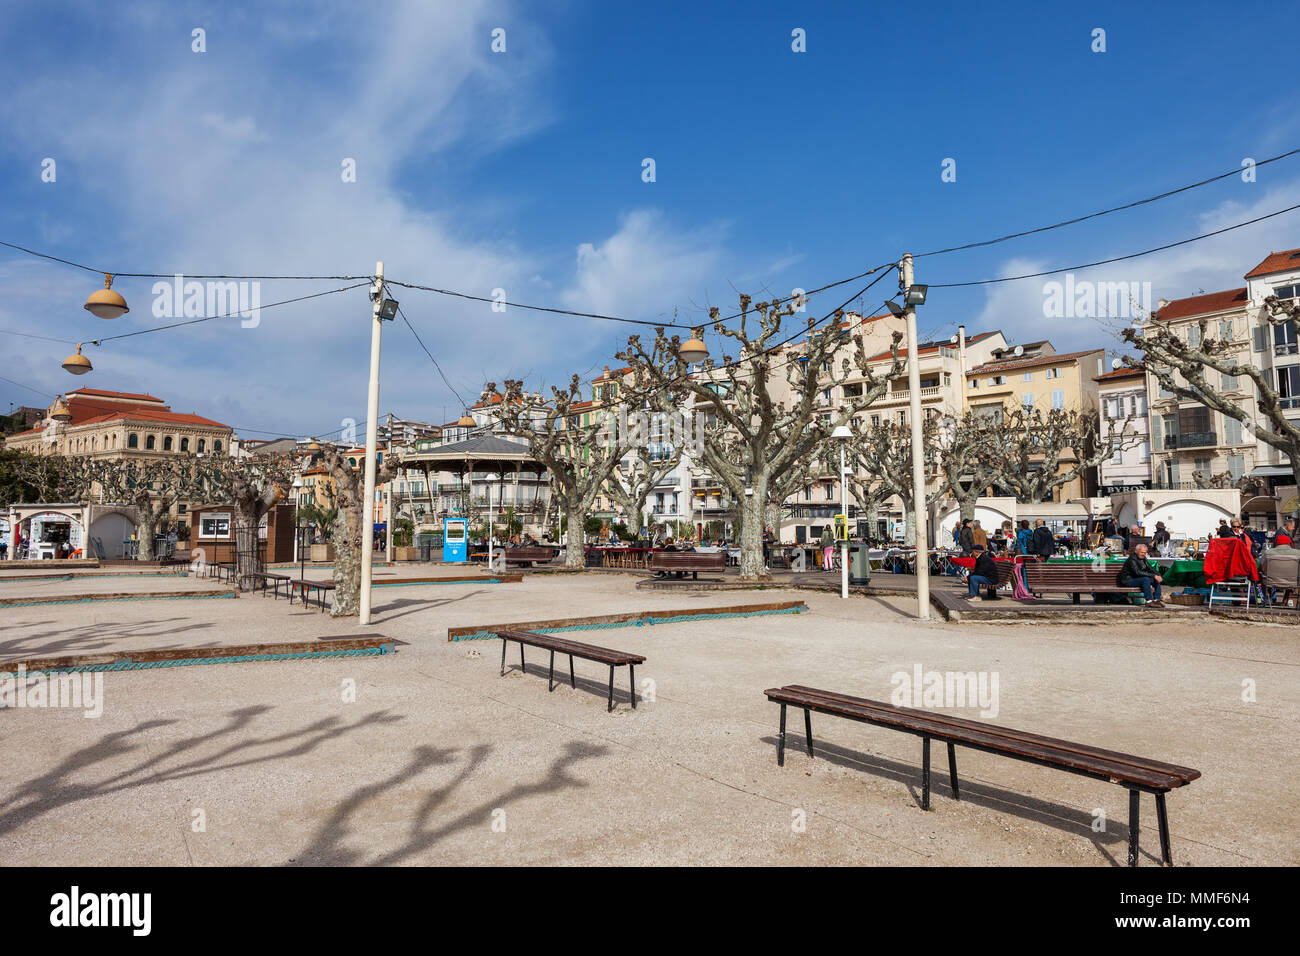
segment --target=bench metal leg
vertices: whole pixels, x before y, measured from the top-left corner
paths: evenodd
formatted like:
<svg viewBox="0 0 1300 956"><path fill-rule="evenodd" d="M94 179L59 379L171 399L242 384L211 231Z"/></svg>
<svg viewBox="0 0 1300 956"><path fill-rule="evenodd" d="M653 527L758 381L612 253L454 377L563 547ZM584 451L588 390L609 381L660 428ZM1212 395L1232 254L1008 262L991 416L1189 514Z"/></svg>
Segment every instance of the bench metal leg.
<svg viewBox="0 0 1300 956"><path fill-rule="evenodd" d="M783 766L784 762L784 754L786 738L786 727L787 707L787 703L780 703L780 718L778 748L778 766Z"/></svg>
<svg viewBox="0 0 1300 956"><path fill-rule="evenodd" d="M814 757L814 753L811 730L810 709L804 708L805 723L806 743L807 751L810 758Z"/></svg>
<svg viewBox="0 0 1300 956"><path fill-rule="evenodd" d="M955 750L954 744L950 742L947 745L951 787L953 799L960 800L956 765Z"/></svg>
<svg viewBox="0 0 1300 956"><path fill-rule="evenodd" d="M576 679L574 675L574 661L573 656L574 655L570 654L570 663L571 683L571 687L576 689Z"/></svg>
<svg viewBox="0 0 1300 956"><path fill-rule="evenodd" d="M922 785L922 795L921 808L929 811L930 797L930 738L927 736L923 738L923 762Z"/></svg>
<svg viewBox="0 0 1300 956"><path fill-rule="evenodd" d="M504 676L505 661L508 644L508 640L503 637L502 640L502 654L501 661L500 676Z"/></svg>
<svg viewBox="0 0 1300 956"><path fill-rule="evenodd" d="M1173 866L1166 806L1164 792L1155 795L1163 866Z"/></svg>
<svg viewBox="0 0 1300 956"><path fill-rule="evenodd" d="M553 648L550 652L550 659L548 675L548 692L553 691L554 652Z"/></svg>
<svg viewBox="0 0 1300 956"><path fill-rule="evenodd" d="M612 712L613 708L614 674L614 666L610 665L609 675L608 696L608 703L607 712Z"/></svg>
<svg viewBox="0 0 1300 956"><path fill-rule="evenodd" d="M637 695L636 693L634 664L629 663L630 684L632 708L636 710L637 702Z"/></svg>
<svg viewBox="0 0 1300 956"><path fill-rule="evenodd" d="M1138 863L1139 837L1140 793L1136 790L1129 790L1129 834L1127 864L1131 867L1136 867Z"/></svg>
<svg viewBox="0 0 1300 956"><path fill-rule="evenodd" d="M524 659L524 645L522 641L519 643L520 651L521 671L526 674L526 667Z"/></svg>

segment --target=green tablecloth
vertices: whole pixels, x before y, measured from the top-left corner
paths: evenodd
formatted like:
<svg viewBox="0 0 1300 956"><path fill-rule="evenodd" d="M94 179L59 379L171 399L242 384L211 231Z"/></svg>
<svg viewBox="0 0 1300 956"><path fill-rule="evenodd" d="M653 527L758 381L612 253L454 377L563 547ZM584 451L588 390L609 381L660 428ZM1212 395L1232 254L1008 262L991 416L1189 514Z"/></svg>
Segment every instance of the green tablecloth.
<svg viewBox="0 0 1300 956"><path fill-rule="evenodd" d="M1166 569L1162 573L1164 584L1168 586L1181 586L1203 588L1207 586L1204 575L1204 561L1180 560L1174 562Z"/></svg>

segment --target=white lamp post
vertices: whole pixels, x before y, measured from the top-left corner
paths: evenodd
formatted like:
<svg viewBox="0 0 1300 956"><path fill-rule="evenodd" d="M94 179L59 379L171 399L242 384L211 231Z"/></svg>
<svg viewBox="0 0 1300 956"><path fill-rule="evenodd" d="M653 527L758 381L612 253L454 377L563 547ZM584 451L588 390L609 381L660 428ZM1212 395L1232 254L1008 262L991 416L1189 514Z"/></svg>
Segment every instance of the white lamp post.
<svg viewBox="0 0 1300 956"><path fill-rule="evenodd" d="M841 513L845 518L845 535L841 542L841 599L847 599L849 579L848 570L847 509L847 485L846 448L847 440L853 436L847 425L839 425L832 433L831 437L839 441L841 462L840 473L840 485Z"/></svg>

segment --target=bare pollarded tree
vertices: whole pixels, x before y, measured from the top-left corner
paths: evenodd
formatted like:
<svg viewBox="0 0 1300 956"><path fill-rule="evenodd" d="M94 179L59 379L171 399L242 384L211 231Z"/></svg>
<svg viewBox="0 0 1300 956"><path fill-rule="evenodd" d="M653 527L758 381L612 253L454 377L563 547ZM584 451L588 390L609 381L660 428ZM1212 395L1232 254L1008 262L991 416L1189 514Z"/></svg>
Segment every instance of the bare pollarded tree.
<svg viewBox="0 0 1300 956"><path fill-rule="evenodd" d="M361 583L361 559L364 542L363 535L371 532L371 518L364 500L364 469L352 466L346 456L335 447L321 450L319 462L329 473L333 481L335 525L330 538L335 550L333 573L334 588L330 614L333 618L359 615ZM388 482L401 468L400 460L388 455L376 465L376 487Z"/></svg>
<svg viewBox="0 0 1300 956"><path fill-rule="evenodd" d="M1126 367L1151 372L1164 389L1181 399L1194 401L1242 424L1261 441L1286 455L1296 480L1300 485L1300 425L1287 415L1296 396L1283 396L1275 386L1268 371L1251 364L1238 362L1229 356L1235 349L1232 343L1213 333L1207 319L1201 318L1195 343L1161 322L1157 311L1147 323L1121 331L1124 340L1141 352L1139 360L1124 355L1122 362ZM1255 386L1255 404L1261 418L1257 422L1249 409L1210 381L1206 372L1214 372L1221 376L1249 379ZM1262 317L1270 328L1300 323L1300 300L1281 300L1274 295L1264 299Z"/></svg>
<svg viewBox="0 0 1300 956"><path fill-rule="evenodd" d="M647 501L654 488L681 462L681 447L660 441L647 444L638 444L630 449L624 460L624 467L616 469L608 482L605 490L609 497L623 510L632 526L628 530L637 534L642 526ZM663 450L656 454L657 449Z"/></svg>
<svg viewBox="0 0 1300 956"><path fill-rule="evenodd" d="M1015 410L990 426L992 443L1001 453L994 453L994 461L1000 466L993 482L1011 491L1020 502L1031 503L1052 500L1056 491L1112 457L1116 452L1135 445L1139 439L1132 427L1132 415L1112 427L1104 438L1100 436L1099 418L1095 410L1054 409L1046 413L1021 408Z"/></svg>
<svg viewBox="0 0 1300 956"><path fill-rule="evenodd" d="M898 352L903 333L894 332L890 348L893 362L880 373L870 367L861 336L845 326L843 311L834 312L834 323L819 331L815 319L809 319L802 343L778 352L785 320L795 313L796 303L753 302L750 296L741 294L738 325L719 323L717 308L710 309L713 332L736 345L740 356L723 355L721 365L708 358L694 374L681 354L682 342L659 328L650 351L633 335L619 358L631 366L638 387L653 390L664 411L676 410L679 395L686 393L695 405L708 408L714 419L702 435L700 459L736 503L740 534L742 579L755 580L769 577L763 558L762 540L765 512L788 472L813 459L834 428L869 406L906 368ZM822 403L823 392L840 388L852 377L858 392L835 405ZM847 350L853 358L842 357L838 369L834 363Z"/></svg>
<svg viewBox="0 0 1300 956"><path fill-rule="evenodd" d="M579 376L574 375L566 389L552 387L552 398L524 391L522 380L506 380L504 395L494 410L505 433L525 440L531 456L549 471L552 496L565 515L567 532L566 567L576 569L585 567L585 519L599 493L608 485L621 459L630 449L627 436L611 426L609 418L613 410L606 406L587 405L582 398ZM485 393L496 393L495 383L488 383Z"/></svg>
<svg viewBox="0 0 1300 956"><path fill-rule="evenodd" d="M136 509L138 529L138 560L145 561L154 559L154 539L161 525L178 501L202 497L211 488L211 479L219 472L221 459L201 458L191 454L178 454L164 457L104 459L99 462L97 479L103 492L105 500L132 504Z"/></svg>
<svg viewBox="0 0 1300 956"><path fill-rule="evenodd" d="M201 482L204 489L203 496L212 501L230 502L234 511L236 584L242 590L254 587L253 575L258 569L259 530L261 522L278 503L289 496L293 473L290 458L274 456L254 456L238 459L233 457L209 456L203 459Z"/></svg>
<svg viewBox="0 0 1300 956"><path fill-rule="evenodd" d="M859 508L873 515L879 506L897 495L901 500L905 522L904 542L913 546L916 542L916 531L912 466L912 439L910 426L897 423L874 425L855 422L851 426L854 435L847 442L846 452L850 463L847 484ZM922 437L926 476L934 474L937 468L939 421L931 416L923 421ZM941 480L926 494L924 503L927 508L941 498L947 489Z"/></svg>

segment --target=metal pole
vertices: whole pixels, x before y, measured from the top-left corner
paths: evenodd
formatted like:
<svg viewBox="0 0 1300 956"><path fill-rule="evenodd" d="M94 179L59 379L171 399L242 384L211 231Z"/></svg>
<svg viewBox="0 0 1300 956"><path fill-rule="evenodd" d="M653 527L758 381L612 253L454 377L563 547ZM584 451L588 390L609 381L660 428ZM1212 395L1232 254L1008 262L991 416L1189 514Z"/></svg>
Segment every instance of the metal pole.
<svg viewBox="0 0 1300 956"><path fill-rule="evenodd" d="M918 617L922 620L930 620L928 548L922 418L919 371L918 340L915 306L905 300L905 308L909 364L908 368L910 425L912 453L913 506L917 553L916 568L918 595ZM904 295L914 283L912 257L910 253L904 255L901 265L901 279Z"/></svg>
<svg viewBox="0 0 1300 956"><path fill-rule="evenodd" d="M385 506L384 510L385 522L385 560L390 566L393 561L395 511L393 505L393 490L386 487L391 481L385 484ZM393 450L393 439L392 435L393 423L393 416L391 412L387 415L387 455L391 457Z"/></svg>
<svg viewBox="0 0 1300 956"><path fill-rule="evenodd" d="M376 280L373 291L371 352L367 406L367 428L363 500L362 559L361 564L360 625L370 624L374 541L373 536L374 502L376 478L377 430L382 322L380 313L383 297L384 262L380 261L376 263Z"/></svg>
<svg viewBox="0 0 1300 956"><path fill-rule="evenodd" d="M848 567L847 492L846 488L847 480L845 445L845 439L840 439L841 463L840 476L841 492L841 512L845 517L845 536L841 544L842 564L841 595L842 599L847 599L849 582Z"/></svg>

